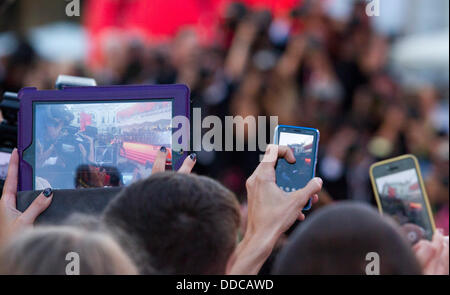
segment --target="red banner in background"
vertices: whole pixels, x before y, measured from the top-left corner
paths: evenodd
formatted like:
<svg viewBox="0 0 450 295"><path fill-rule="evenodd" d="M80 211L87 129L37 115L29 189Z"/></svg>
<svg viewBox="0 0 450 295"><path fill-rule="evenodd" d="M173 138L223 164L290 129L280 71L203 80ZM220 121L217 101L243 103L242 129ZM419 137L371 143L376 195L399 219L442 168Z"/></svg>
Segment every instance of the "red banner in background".
<svg viewBox="0 0 450 295"><path fill-rule="evenodd" d="M124 0L90 0L85 10L87 14L86 22L89 32L94 34L98 33L106 28L114 27L132 31L138 31L154 39L162 39L173 36L181 26L190 25L199 25L208 18L212 20L218 19L219 7L222 3L229 2L229 0Z"/></svg>
<svg viewBox="0 0 450 295"><path fill-rule="evenodd" d="M88 126L92 124L92 116L89 114L82 112L80 114L80 131L84 131L86 130L86 126Z"/></svg>
<svg viewBox="0 0 450 295"><path fill-rule="evenodd" d="M160 102L156 103L150 102L146 102L148 103L137 103L125 109L118 112L117 114L117 118L119 119L123 119L130 118L135 115L138 114L144 113L152 110L155 106L159 105L161 107L167 107L169 104L169 102Z"/></svg>
<svg viewBox="0 0 450 295"><path fill-rule="evenodd" d="M91 43L91 59L98 60L100 56L100 45L102 33L113 30L121 30L132 36L154 43L166 41L173 37L181 27L190 26L196 30L202 43L209 43L213 41L217 26L228 4L240 1L224 0L89 0L85 8L85 22ZM276 15L285 14L301 0L243 0L242 2L255 9L269 9Z"/></svg>
<svg viewBox="0 0 450 295"><path fill-rule="evenodd" d="M250 8L259 9L269 9L275 16L284 15L287 13L294 7L303 0L245 0L243 1L239 1L247 4Z"/></svg>

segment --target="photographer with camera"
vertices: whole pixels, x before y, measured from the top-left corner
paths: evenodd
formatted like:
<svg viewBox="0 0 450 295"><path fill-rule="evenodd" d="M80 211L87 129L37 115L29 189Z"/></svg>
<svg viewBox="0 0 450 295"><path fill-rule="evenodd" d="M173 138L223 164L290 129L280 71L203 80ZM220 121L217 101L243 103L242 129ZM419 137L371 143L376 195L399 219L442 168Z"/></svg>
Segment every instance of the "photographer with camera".
<svg viewBox="0 0 450 295"><path fill-rule="evenodd" d="M74 173L79 165L94 162L94 139L84 133L80 132L79 128L70 125L75 116L63 106L53 105L36 111L42 113L35 116L41 119L36 123L37 142L36 151L37 157L36 162L37 166L36 179L36 183L44 183L46 187L48 182L53 188L72 188L74 184L65 177L61 177L67 173Z"/></svg>

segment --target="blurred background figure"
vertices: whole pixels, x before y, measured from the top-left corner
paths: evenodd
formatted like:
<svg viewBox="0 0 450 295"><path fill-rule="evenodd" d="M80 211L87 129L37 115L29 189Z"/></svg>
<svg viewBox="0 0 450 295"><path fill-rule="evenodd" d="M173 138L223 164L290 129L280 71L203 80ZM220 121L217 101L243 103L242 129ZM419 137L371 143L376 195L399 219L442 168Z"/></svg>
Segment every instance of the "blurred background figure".
<svg viewBox="0 0 450 295"><path fill-rule="evenodd" d="M318 128L321 133L318 167L318 174L324 179L327 201L348 199L374 204L367 171L372 162L406 153L414 153L419 159L437 224L448 235L449 213L449 55L449 0L379 0L379 16L368 16L365 11L369 1L345 0L243 0L239 2L228 0L168 0L136 1L81 0L80 17L68 17L65 13L66 1L3 0L0 4L0 91L17 91L25 85L50 90L58 74L66 74L95 77L99 84L184 83L189 84L194 107L202 107L202 116L251 115L277 115L280 123ZM245 180L258 164L259 152L213 152L198 152L197 172L214 177L235 192L245 205Z"/></svg>

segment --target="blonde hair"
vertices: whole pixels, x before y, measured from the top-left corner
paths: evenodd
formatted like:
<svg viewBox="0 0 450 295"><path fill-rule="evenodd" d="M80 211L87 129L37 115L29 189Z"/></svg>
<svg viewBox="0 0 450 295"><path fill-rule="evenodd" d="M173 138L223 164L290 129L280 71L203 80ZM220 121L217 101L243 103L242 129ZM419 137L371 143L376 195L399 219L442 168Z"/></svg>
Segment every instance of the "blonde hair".
<svg viewBox="0 0 450 295"><path fill-rule="evenodd" d="M69 226L45 226L27 230L10 240L0 252L0 274L21 275L62 275L67 274L66 269L71 259L67 259L68 253L75 252L79 258L79 274L84 275L128 275L137 274L136 268L130 259L115 241L108 234L97 232L92 232Z"/></svg>

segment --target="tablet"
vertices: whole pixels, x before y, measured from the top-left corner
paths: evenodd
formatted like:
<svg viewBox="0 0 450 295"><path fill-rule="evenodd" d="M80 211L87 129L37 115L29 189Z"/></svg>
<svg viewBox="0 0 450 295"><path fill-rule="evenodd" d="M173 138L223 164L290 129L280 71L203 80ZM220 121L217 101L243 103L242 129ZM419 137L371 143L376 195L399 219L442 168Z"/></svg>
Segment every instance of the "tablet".
<svg viewBox="0 0 450 295"><path fill-rule="evenodd" d="M108 188L95 188L79 190L75 189L65 190L54 190L52 202L48 208L38 216L34 223L35 224L59 225L67 221L68 217L76 213L95 217L99 217L110 201L114 199L116 195L123 189L119 187L110 187ZM21 212L25 211L42 191L20 191L17 196L17 209Z"/></svg>
<svg viewBox="0 0 450 295"><path fill-rule="evenodd" d="M34 88L23 88L18 95L20 102L18 148L20 159L19 191L37 190L49 187L56 189L68 189L125 186L150 175L157 151L163 146L168 150L168 159L166 165L175 170L179 168L187 155L187 151L182 149L180 143L190 139L189 125L173 126L173 117L183 116L189 120L190 111L189 88L184 85L157 85L151 86L70 87L59 90L47 90L39 91ZM178 138L173 136L176 131Z"/></svg>

